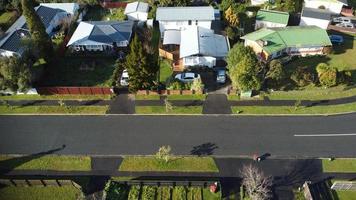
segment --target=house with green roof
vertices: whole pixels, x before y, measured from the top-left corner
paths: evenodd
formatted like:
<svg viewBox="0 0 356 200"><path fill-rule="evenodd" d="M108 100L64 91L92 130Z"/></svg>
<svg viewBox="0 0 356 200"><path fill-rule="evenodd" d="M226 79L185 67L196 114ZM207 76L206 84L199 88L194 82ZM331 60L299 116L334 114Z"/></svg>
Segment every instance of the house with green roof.
<svg viewBox="0 0 356 200"><path fill-rule="evenodd" d="M255 30L262 28L284 27L286 27L288 23L289 19L289 13L285 12L276 11L272 10L260 10L257 12L256 19Z"/></svg>
<svg viewBox="0 0 356 200"><path fill-rule="evenodd" d="M244 41L244 45L252 48L260 60L265 62L282 56L303 56L322 55L326 54L326 50L332 46L332 44L326 31L316 26L288 26L290 27L276 28L263 28L242 37Z"/></svg>

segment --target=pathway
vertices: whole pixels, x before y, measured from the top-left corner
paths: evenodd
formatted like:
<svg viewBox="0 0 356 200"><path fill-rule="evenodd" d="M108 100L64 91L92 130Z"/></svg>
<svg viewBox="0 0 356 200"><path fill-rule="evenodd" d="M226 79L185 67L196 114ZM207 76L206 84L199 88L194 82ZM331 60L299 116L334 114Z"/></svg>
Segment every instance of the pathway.
<svg viewBox="0 0 356 200"><path fill-rule="evenodd" d="M131 94L122 94L120 95L119 95L112 100L110 104L110 108L108 112L108 114L134 114L135 112L135 102Z"/></svg>
<svg viewBox="0 0 356 200"><path fill-rule="evenodd" d="M232 113L231 110L229 103L228 99L227 101L227 96L224 94L208 94L206 100L204 101L203 108L203 114L230 114Z"/></svg>

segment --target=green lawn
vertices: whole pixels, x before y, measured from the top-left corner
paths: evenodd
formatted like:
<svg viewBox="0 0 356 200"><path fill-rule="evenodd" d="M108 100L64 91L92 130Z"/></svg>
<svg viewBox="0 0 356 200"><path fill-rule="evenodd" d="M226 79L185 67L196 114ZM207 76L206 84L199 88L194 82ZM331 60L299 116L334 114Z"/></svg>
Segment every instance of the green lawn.
<svg viewBox="0 0 356 200"><path fill-rule="evenodd" d="M64 57L59 59L58 63L54 66L50 66L50 71L41 85L48 86L89 86L112 87L112 82L111 78L115 67L115 60L112 58L98 58L98 57L94 59L89 57L88 58L82 57Z"/></svg>
<svg viewBox="0 0 356 200"><path fill-rule="evenodd" d="M0 169L15 170L47 170L68 171L91 171L91 158L88 156L69 156L47 155L33 155L35 156L30 155L30 156L15 157L5 156L0 156Z"/></svg>
<svg viewBox="0 0 356 200"><path fill-rule="evenodd" d="M106 9L98 5L99 6L94 6L88 7L88 10L84 18L84 21L99 21L118 20L125 20L126 18L126 16L124 14L124 8L112 9L112 14L109 9Z"/></svg>
<svg viewBox="0 0 356 200"><path fill-rule="evenodd" d="M331 161L324 159L322 161L323 171L326 172L346 172L344 173L351 172L356 172L356 159L336 159L332 161Z"/></svg>
<svg viewBox="0 0 356 200"><path fill-rule="evenodd" d="M135 95L135 100L160 100L160 96L158 95Z"/></svg>
<svg viewBox="0 0 356 200"><path fill-rule="evenodd" d="M193 95L168 95L167 98L169 100L205 100L206 98L206 94L195 94Z"/></svg>
<svg viewBox="0 0 356 200"><path fill-rule="evenodd" d="M193 106L177 107L173 106L173 109L170 111L166 112L166 107L164 106L137 106L135 107L136 111L136 114L202 114L202 106Z"/></svg>
<svg viewBox="0 0 356 200"><path fill-rule="evenodd" d="M205 188L202 190L203 198L205 200L219 200L223 199L221 197L221 192L213 193L211 193L209 188Z"/></svg>
<svg viewBox="0 0 356 200"><path fill-rule="evenodd" d="M163 162L158 160L153 156L147 156L143 157L137 156L128 156L123 159L123 161L119 167L119 171L169 171L192 172L218 172L218 169L213 158L209 157L173 157L167 164Z"/></svg>
<svg viewBox="0 0 356 200"><path fill-rule="evenodd" d="M80 101L89 100L110 100L112 97L112 95L11 95L9 96L0 96L0 100L76 100Z"/></svg>
<svg viewBox="0 0 356 200"><path fill-rule="evenodd" d="M17 106L0 106L0 114L105 114L107 111L109 107L107 106L27 106L23 107Z"/></svg>
<svg viewBox="0 0 356 200"><path fill-rule="evenodd" d="M245 114L333 114L351 112L355 112L356 110L356 103L349 103L351 104L346 104L331 106L322 106L304 107L300 107L296 110L294 106L234 106L233 105L232 110L234 114L240 114L238 113Z"/></svg>
<svg viewBox="0 0 356 200"><path fill-rule="evenodd" d="M168 80L167 79L171 77L173 72L171 64L171 61L167 60L168 59L164 59L160 61L160 71L159 73L160 77L159 81L163 83L164 83Z"/></svg>
<svg viewBox="0 0 356 200"><path fill-rule="evenodd" d="M3 12L0 16L0 25L1 29L5 32L16 20L18 17L17 12L15 11L6 11L8 12Z"/></svg>
<svg viewBox="0 0 356 200"><path fill-rule="evenodd" d="M346 86L342 85L339 86L330 88L315 88L315 87L308 89L303 90L283 91L276 91L269 93L271 94L266 94L267 97L272 100L318 100L335 99L347 97L356 96L356 87L354 88L350 88Z"/></svg>
<svg viewBox="0 0 356 200"><path fill-rule="evenodd" d="M338 198L338 200L356 200L356 191L335 191L336 194Z"/></svg>
<svg viewBox="0 0 356 200"><path fill-rule="evenodd" d="M73 186L64 186L60 187L56 186L48 186L46 187L35 186L31 187L6 187L0 188L0 199L7 200L62 200L72 200L79 199L79 198L82 194L82 192L78 189Z"/></svg>

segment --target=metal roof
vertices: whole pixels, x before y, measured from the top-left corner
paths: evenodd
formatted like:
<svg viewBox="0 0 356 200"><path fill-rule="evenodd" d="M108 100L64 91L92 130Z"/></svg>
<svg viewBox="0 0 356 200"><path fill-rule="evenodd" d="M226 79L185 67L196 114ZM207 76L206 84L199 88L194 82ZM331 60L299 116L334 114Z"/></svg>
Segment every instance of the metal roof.
<svg viewBox="0 0 356 200"><path fill-rule="evenodd" d="M19 47L23 46L22 41L23 39L31 37L30 36L29 30L19 29L13 32L12 33L2 45L1 48L2 49L9 51L15 52L19 53L21 50L21 48Z"/></svg>
<svg viewBox="0 0 356 200"><path fill-rule="evenodd" d="M142 12L147 13L149 9L149 7L148 3L140 2L135 1L137 2L128 3L126 6L124 14L127 14L135 12Z"/></svg>
<svg viewBox="0 0 356 200"><path fill-rule="evenodd" d="M310 8L304 7L302 11L302 13L301 17L305 17L318 19L331 20L332 13L326 10L320 9Z"/></svg>
<svg viewBox="0 0 356 200"><path fill-rule="evenodd" d="M257 12L256 19L256 20L263 21L271 22L276 23L283 24L287 25L288 23L289 17L289 13L285 12L276 11L272 10L260 10Z"/></svg>
<svg viewBox="0 0 356 200"><path fill-rule="evenodd" d="M78 26L69 42L67 46L73 45L81 43L81 44L87 41L92 41L100 43L111 44L130 40L132 34L133 22L131 21L90 21L86 22L81 22Z"/></svg>
<svg viewBox="0 0 356 200"><path fill-rule="evenodd" d="M215 12L213 7L209 6L202 6L198 7L158 7L157 9L156 16L156 20L161 21L176 21L197 20L215 20Z"/></svg>
<svg viewBox="0 0 356 200"><path fill-rule="evenodd" d="M181 32L178 30L166 30L164 33L163 45L172 44L174 44L179 45L181 42Z"/></svg>

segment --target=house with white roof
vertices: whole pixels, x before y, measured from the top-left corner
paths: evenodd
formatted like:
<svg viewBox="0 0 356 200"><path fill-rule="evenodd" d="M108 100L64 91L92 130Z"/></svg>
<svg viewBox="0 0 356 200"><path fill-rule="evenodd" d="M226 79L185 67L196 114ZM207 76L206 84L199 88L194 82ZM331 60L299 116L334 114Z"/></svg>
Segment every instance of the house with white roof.
<svg viewBox="0 0 356 200"><path fill-rule="evenodd" d="M160 30L162 39L166 30L183 30L191 26L197 26L209 29L211 28L212 21L218 19L220 15L219 11L210 6L202 6L198 7L161 7L157 8L156 19L159 23Z"/></svg>
<svg viewBox="0 0 356 200"><path fill-rule="evenodd" d="M261 5L270 1L271 0L251 0L251 4L252 6L256 6Z"/></svg>
<svg viewBox="0 0 356 200"><path fill-rule="evenodd" d="M197 26L192 26L181 31L179 56L182 60L185 67L194 66L206 66L211 68L215 66L217 60L225 60L226 57L230 48L228 39L224 36L216 34L214 34L214 31L209 29Z"/></svg>
<svg viewBox="0 0 356 200"><path fill-rule="evenodd" d="M124 13L128 18L128 20L139 21L147 21L149 7L148 3L135 1L137 2L128 3L125 9Z"/></svg>
<svg viewBox="0 0 356 200"><path fill-rule="evenodd" d="M131 39L133 26L134 22L132 21L88 21L86 22L81 22L78 26L70 40L66 46L70 48L75 51L111 51L117 48L124 48L128 46Z"/></svg>
<svg viewBox="0 0 356 200"><path fill-rule="evenodd" d="M302 11L300 23L299 25L302 26L309 26L314 25L326 30L328 27L332 19L333 13L327 10L311 8L304 7Z"/></svg>
<svg viewBox="0 0 356 200"><path fill-rule="evenodd" d="M288 25L289 17L289 13L285 12L276 11L272 10L264 10L262 9L257 12L256 18L255 29L266 28L281 27L285 27Z"/></svg>
<svg viewBox="0 0 356 200"><path fill-rule="evenodd" d="M44 3L35 8L36 12L39 16L46 29L46 31L50 36L53 35L57 28L61 26L65 21L70 22L77 13L79 9L79 5L76 3ZM25 50L22 40L30 37L30 32L27 26L25 17L21 16L5 33L0 42L0 56L8 57L16 55L21 57Z"/></svg>
<svg viewBox="0 0 356 200"><path fill-rule="evenodd" d="M331 12L336 14L340 14L344 6L347 6L348 4L347 0L304 0L304 7L311 8L319 9L323 9Z"/></svg>

